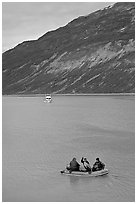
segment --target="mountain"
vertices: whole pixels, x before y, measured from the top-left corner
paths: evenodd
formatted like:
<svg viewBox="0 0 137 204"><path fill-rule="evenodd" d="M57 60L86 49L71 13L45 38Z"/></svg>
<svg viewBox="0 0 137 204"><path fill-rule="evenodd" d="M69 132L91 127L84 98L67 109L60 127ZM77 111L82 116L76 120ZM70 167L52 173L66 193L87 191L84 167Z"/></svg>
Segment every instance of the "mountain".
<svg viewBox="0 0 137 204"><path fill-rule="evenodd" d="M53 31L48 32L38 39L31 41L26 41L7 51L2 56L2 94L29 94L52 93L59 93L63 94L72 93L133 93L135 90L135 2L120 2L113 5L85 16L82 16L72 21L65 26Z"/></svg>

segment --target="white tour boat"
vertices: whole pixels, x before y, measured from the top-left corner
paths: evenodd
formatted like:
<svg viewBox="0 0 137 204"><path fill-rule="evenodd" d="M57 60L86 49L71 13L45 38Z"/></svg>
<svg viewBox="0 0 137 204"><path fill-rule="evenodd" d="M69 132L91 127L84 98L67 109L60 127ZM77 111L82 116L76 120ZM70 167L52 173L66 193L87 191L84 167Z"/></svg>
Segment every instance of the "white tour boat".
<svg viewBox="0 0 137 204"><path fill-rule="evenodd" d="M51 103L52 101L51 95L46 95L44 101L45 102Z"/></svg>

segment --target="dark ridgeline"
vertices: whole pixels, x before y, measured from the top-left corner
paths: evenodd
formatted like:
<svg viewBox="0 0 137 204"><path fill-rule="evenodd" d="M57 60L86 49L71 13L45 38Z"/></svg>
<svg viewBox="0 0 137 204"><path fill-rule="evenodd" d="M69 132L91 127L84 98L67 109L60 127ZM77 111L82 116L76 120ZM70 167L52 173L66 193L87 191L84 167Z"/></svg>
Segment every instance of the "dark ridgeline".
<svg viewBox="0 0 137 204"><path fill-rule="evenodd" d="M3 94L29 94L52 93L59 93L63 94L68 93L133 93L135 90L135 2L117 3L102 10L99 10L86 16L82 16L72 21L65 26L61 27L54 31L48 32L37 40L30 41L26 41L3 53L2 60L2 88Z"/></svg>

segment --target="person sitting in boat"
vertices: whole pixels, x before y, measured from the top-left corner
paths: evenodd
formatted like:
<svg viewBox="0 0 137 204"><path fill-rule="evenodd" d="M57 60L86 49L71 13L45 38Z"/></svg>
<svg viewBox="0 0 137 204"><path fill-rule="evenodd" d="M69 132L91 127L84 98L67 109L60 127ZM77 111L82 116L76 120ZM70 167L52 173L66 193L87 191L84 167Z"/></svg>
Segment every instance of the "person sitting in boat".
<svg viewBox="0 0 137 204"><path fill-rule="evenodd" d="M92 171L95 172L93 171L98 171L104 169L105 168L105 164L101 162L99 158L96 158L96 161L93 166Z"/></svg>
<svg viewBox="0 0 137 204"><path fill-rule="evenodd" d="M77 161L75 157L74 157L70 163L70 165L66 167L67 171L68 169L70 173L73 171L79 171L80 165Z"/></svg>
<svg viewBox="0 0 137 204"><path fill-rule="evenodd" d="M83 158L82 156L81 162L83 165L85 169L84 171L89 172L91 173L91 169L92 171L89 161L88 162L87 158Z"/></svg>

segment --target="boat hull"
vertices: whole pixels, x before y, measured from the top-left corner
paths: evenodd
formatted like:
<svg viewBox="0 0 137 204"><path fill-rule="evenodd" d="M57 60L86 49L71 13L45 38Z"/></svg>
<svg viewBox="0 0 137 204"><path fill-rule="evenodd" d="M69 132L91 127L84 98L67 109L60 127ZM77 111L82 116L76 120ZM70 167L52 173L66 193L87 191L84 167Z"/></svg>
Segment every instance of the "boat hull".
<svg viewBox="0 0 137 204"><path fill-rule="evenodd" d="M51 103L53 101L50 99L51 100L47 99L43 102L47 103Z"/></svg>
<svg viewBox="0 0 137 204"><path fill-rule="evenodd" d="M69 171L65 170L60 172L62 173L62 174L70 176L74 176L85 177L94 177L101 176L105 175L109 173L108 169L106 169L102 170L93 172L90 174L87 172L76 171L72 171L70 174Z"/></svg>

